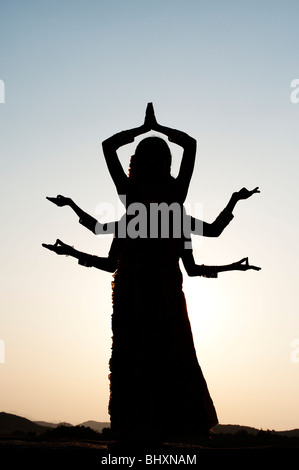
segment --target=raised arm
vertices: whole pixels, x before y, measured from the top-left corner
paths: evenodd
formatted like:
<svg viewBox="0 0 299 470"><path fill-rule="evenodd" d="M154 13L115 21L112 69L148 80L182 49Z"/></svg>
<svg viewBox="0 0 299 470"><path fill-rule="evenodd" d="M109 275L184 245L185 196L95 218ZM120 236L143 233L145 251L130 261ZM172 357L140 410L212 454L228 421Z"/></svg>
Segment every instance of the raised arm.
<svg viewBox="0 0 299 470"><path fill-rule="evenodd" d="M103 151L109 171L119 194L126 194L127 184L128 178L124 171L117 154L117 149L124 145L133 142L136 137L152 130L166 135L171 142L175 143L183 148L183 155L178 176L176 180L179 198L183 203L187 194L194 167L196 152L196 140L185 133L159 124L156 119L152 103L148 103L146 110L145 119L143 125L135 128L118 133L107 139L102 143Z"/></svg>
<svg viewBox="0 0 299 470"><path fill-rule="evenodd" d="M180 201L183 203L187 195L190 182L193 173L195 161L197 144L195 139L191 137L186 133L157 123L155 116L152 103L149 103L145 122L148 122L150 127L157 132L159 132L167 136L170 141L182 147L183 149L183 154L179 172L176 181L180 195Z"/></svg>
<svg viewBox="0 0 299 470"><path fill-rule="evenodd" d="M118 157L117 152L118 148L125 145L133 142L136 137L145 133L151 130L149 123L149 120L145 118L144 122L141 126L128 130L123 131L118 133L107 139L102 142L102 146L104 155L107 165L108 169L116 187L118 194L122 195L126 194L128 177L124 171L121 163Z"/></svg>

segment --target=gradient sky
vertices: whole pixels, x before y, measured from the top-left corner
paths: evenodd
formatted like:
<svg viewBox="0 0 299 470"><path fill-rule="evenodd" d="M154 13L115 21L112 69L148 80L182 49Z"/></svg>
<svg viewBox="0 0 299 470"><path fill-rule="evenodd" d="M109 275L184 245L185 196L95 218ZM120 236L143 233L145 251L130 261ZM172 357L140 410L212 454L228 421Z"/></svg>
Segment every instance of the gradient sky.
<svg viewBox="0 0 299 470"><path fill-rule="evenodd" d="M57 237L86 252L106 256L112 239L93 235L78 224L77 217L67 208L56 208L45 197L60 194L72 197L83 209L100 218L104 203L117 207L118 197L102 156L101 142L111 134L142 124L147 102L153 101L158 122L187 132L198 140L198 149L196 165L187 200L188 213L201 203L204 220L212 221L227 203L233 191L260 186L261 193L236 206L234 220L219 239L194 240L196 261L200 264L225 264L247 256L252 263L262 267L262 271L222 273L218 279L188 278L184 271L184 288L198 357L221 423L242 424L259 428L280 430L299 427L299 354L292 344L299 336L298 303L298 190L299 105L291 102L291 81L299 77L299 5L298 1L104 0L56 0L42 1L0 0L0 79L5 83L5 103L0 104L1 194L1 299L0 340L5 350L5 363L0 363L1 411L15 413L35 420L66 421L76 424L88 419L108 421L108 371L111 343L111 274L79 266L74 259L57 256L41 247L41 243L53 243ZM126 169L137 142L119 152ZM171 146L174 157L173 175L177 170L182 155L176 146Z"/></svg>

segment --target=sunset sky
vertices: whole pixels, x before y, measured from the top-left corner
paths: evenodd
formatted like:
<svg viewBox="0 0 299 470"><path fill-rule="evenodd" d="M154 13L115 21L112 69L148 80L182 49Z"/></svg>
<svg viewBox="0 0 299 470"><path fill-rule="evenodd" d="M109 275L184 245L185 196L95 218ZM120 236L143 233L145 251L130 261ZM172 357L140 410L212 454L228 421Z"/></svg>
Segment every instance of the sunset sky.
<svg viewBox="0 0 299 470"><path fill-rule="evenodd" d="M60 194L70 197L90 214L103 220L113 220L113 214L104 208L115 208L115 214L121 215L117 194L103 158L101 142L115 132L141 125L147 102L153 102L157 119L161 124L185 131L197 140L197 159L186 203L188 214L200 208L205 221L212 221L225 206L234 190L259 186L261 193L237 205L234 219L219 239L193 239L197 264L226 264L248 256L251 263L262 267L261 271L223 273L216 279L189 278L183 269L184 288L197 354L221 423L239 424L266 429L285 430L299 427L299 321L298 300L299 104L291 100L291 82L299 77L299 2L288 0L261 1L225 0L45 0L0 0L0 79L5 86L5 103L0 103L1 211L0 410L33 419L77 424L86 420L108 421L108 365L111 349L111 274L79 266L74 259L59 256L44 249L41 243L53 243L58 238L85 252L106 256L111 242L111 237L95 236L82 227L70 209L54 207L45 197ZM137 141L118 152L126 170ZM170 143L173 156L173 175L177 173L181 156L180 148Z"/></svg>

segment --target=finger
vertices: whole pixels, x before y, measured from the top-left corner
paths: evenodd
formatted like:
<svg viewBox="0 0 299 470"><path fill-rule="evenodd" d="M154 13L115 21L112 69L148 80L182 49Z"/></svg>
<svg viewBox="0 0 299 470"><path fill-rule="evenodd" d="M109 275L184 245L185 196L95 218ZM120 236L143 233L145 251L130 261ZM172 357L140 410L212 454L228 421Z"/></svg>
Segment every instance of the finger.
<svg viewBox="0 0 299 470"><path fill-rule="evenodd" d="M154 113L153 103L149 103L148 106L148 115L151 115L149 116L154 117L155 114Z"/></svg>
<svg viewBox="0 0 299 470"><path fill-rule="evenodd" d="M48 244L42 244L42 246L50 250L51 251L55 251L54 245Z"/></svg>
<svg viewBox="0 0 299 470"><path fill-rule="evenodd" d="M250 269L257 270L257 271L261 270L261 267L258 267L256 266L251 265L247 267Z"/></svg>
<svg viewBox="0 0 299 470"><path fill-rule="evenodd" d="M54 203L56 203L57 198L53 197L47 197L45 198Z"/></svg>
<svg viewBox="0 0 299 470"><path fill-rule="evenodd" d="M255 189L251 191L252 194L256 193L260 193L259 187L256 187Z"/></svg>

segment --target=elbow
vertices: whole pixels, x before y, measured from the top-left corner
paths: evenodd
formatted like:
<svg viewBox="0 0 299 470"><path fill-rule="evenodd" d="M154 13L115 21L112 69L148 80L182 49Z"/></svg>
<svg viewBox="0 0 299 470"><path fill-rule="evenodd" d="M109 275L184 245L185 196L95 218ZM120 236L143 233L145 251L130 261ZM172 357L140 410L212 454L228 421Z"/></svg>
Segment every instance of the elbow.
<svg viewBox="0 0 299 470"><path fill-rule="evenodd" d="M215 224L210 224L204 228L203 232L203 236L207 237L216 238L220 236L223 230L222 228Z"/></svg>
<svg viewBox="0 0 299 470"><path fill-rule="evenodd" d="M102 148L104 152L104 153L114 148L116 146L112 144L114 143L113 142L112 137L107 138L106 140L102 141Z"/></svg>
<svg viewBox="0 0 299 470"><path fill-rule="evenodd" d="M186 147L190 150L194 152L196 152L197 147L197 143L196 139L195 139L192 137L188 136L188 141L186 143Z"/></svg>
<svg viewBox="0 0 299 470"><path fill-rule="evenodd" d="M196 277L198 275L195 270L190 270L188 271L187 272L188 276L191 277Z"/></svg>
<svg viewBox="0 0 299 470"><path fill-rule="evenodd" d="M215 228L213 232L213 235L212 235L214 238L219 237L222 233L224 229L224 227L218 227L220 226L216 227Z"/></svg>
<svg viewBox="0 0 299 470"><path fill-rule="evenodd" d="M213 231L215 232L211 232L211 235L210 233L209 237L214 238L216 238L220 236L221 232L219 231Z"/></svg>
<svg viewBox="0 0 299 470"><path fill-rule="evenodd" d="M116 258L115 260L112 260L107 267L107 271L111 273L114 273L116 271L118 262Z"/></svg>
<svg viewBox="0 0 299 470"><path fill-rule="evenodd" d="M103 141L102 144L102 148L104 152L109 148L109 139L107 139Z"/></svg>
<svg viewBox="0 0 299 470"><path fill-rule="evenodd" d="M195 277L197 274L196 268L197 267L193 266L184 265L186 272L189 277Z"/></svg>
<svg viewBox="0 0 299 470"><path fill-rule="evenodd" d="M197 145L197 142L195 138L191 137L190 138L190 143L196 150Z"/></svg>

